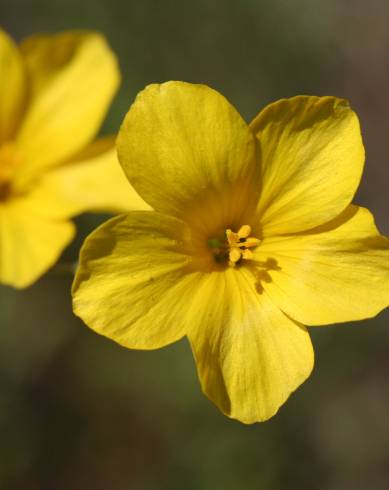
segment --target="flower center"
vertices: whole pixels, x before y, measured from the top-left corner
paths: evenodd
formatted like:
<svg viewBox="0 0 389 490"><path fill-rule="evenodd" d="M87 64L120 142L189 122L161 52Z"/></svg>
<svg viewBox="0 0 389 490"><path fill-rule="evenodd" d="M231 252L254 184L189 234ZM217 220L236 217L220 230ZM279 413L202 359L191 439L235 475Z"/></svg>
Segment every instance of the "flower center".
<svg viewBox="0 0 389 490"><path fill-rule="evenodd" d="M252 249L259 245L260 241L259 239L250 236L251 232L251 227L248 225L242 225L238 231L239 232L234 232L230 229L226 229L224 238L212 238L208 240L208 245L212 250L216 262L220 263L227 262L229 266L233 267L243 260L249 260L253 259L254 255L251 249Z"/></svg>

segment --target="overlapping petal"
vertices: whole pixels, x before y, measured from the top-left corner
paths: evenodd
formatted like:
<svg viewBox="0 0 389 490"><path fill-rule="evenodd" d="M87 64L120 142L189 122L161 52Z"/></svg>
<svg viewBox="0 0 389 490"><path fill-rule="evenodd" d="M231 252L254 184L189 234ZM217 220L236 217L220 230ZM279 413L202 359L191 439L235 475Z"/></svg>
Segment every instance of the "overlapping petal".
<svg viewBox="0 0 389 490"><path fill-rule="evenodd" d="M367 209L351 206L336 219L307 234L268 238L257 248L256 259L265 262L270 259L275 263L263 275L262 285L274 302L285 312L293 318L308 325L319 325L356 320L372 317L389 305L389 240L379 234L371 214Z"/></svg>
<svg viewBox="0 0 389 490"><path fill-rule="evenodd" d="M65 246L72 240L74 233L74 225L69 222L50 219L37 213L31 209L29 198L18 198L5 203L0 203L0 283L7 284L19 288L27 287L55 263Z"/></svg>
<svg viewBox="0 0 389 490"><path fill-rule="evenodd" d="M131 183L144 200L150 204L155 210L177 216L182 216L185 212L190 211L211 193L217 198L219 194L239 195L242 207L259 192L259 187L255 157L255 140L247 125L233 107L220 94L206 86L189 84L182 82L170 82L160 85L150 85L137 96L124 121L118 137L118 151L119 159Z"/></svg>
<svg viewBox="0 0 389 490"><path fill-rule="evenodd" d="M5 141L13 137L16 129L20 121L20 118L25 101L26 92L25 81L25 75L22 58L18 49L11 38L0 28L0 144Z"/></svg>
<svg viewBox="0 0 389 490"><path fill-rule="evenodd" d="M90 235L84 244L80 256L80 264L73 286L73 306L75 313L79 316L94 330L113 339L123 345L131 348L146 349L158 348L180 339L185 333L188 306L191 302L192 291L198 280L198 272L188 272L191 262L186 238L188 231L182 221L151 211L136 211L109 220ZM190 320L195 321L194 313Z"/></svg>
<svg viewBox="0 0 389 490"><path fill-rule="evenodd" d="M16 142L24 163L17 178L23 180L39 173L42 169L61 163L73 156L90 142L97 132L106 113L119 81L119 74L116 59L103 37L96 33L85 31L68 31L54 35L36 35L23 42L21 48L31 82L31 99L29 107L17 137Z"/></svg>
<svg viewBox="0 0 389 490"><path fill-rule="evenodd" d="M146 210L150 208L140 197L130 185L117 159L114 137L110 137L98 140L90 145L73 159L74 160L58 168L53 169L43 176L33 191L34 206L44 213L58 217L71 217L86 211L121 212L131 210Z"/></svg>
<svg viewBox="0 0 389 490"><path fill-rule="evenodd" d="M350 204L360 180L364 161L364 151L358 119L346 101L332 97L298 96L273 103L264 109L251 124L251 128L257 135L260 142L262 169L262 187L259 205L259 213L263 230L265 236L299 232L318 226L336 217Z"/></svg>
<svg viewBox="0 0 389 490"><path fill-rule="evenodd" d="M313 367L314 355L309 335L304 326L298 324L283 314L272 302L266 294L257 290L255 276L248 270L230 270L206 277L199 285L198 293L193 299L192 305L202 305L197 308L197 320L189 334L203 391L226 415L246 423L263 421L273 416L290 395L309 375Z"/></svg>

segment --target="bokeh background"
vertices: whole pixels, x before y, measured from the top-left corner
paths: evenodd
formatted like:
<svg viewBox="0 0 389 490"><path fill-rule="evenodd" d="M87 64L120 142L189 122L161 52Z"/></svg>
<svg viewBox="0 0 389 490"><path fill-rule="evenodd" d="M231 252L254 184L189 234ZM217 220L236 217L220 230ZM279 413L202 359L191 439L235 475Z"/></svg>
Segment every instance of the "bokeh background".
<svg viewBox="0 0 389 490"><path fill-rule="evenodd" d="M182 490L253 490L387 490L389 486L389 311L371 320L353 324L311 329L316 353L316 371L270 422L248 426L226 419L200 392L190 349L186 341L155 352L129 351L93 333L71 314L70 293L71 275L50 273L24 292L0 287L0 488L31 490ZM337 95L348 98L360 116L367 153L367 167L356 202L371 208L383 233L389 234L388 192L389 184L389 3L385 0L292 0L180 0L0 0L1 25L18 39L37 31L56 31L69 28L94 28L105 33L120 59L124 82L101 132L115 132L136 93L148 83L176 79L209 84L224 94L249 121L264 105L279 98L299 94ZM63 254L62 262L75 261L82 239L107 216L84 215L78 218L78 240Z"/></svg>

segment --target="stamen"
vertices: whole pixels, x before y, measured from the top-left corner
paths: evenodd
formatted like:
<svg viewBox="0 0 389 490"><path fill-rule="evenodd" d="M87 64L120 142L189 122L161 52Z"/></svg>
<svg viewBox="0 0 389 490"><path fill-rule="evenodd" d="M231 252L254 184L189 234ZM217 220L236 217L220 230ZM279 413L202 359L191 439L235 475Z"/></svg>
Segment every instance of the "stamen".
<svg viewBox="0 0 389 490"><path fill-rule="evenodd" d="M251 227L248 225L243 225L238 231L238 233L237 233L240 238L247 238L251 233Z"/></svg>
<svg viewBox="0 0 389 490"><path fill-rule="evenodd" d="M228 228L225 232L225 239L215 238L208 239L208 246L213 249L214 257L217 262L226 262L228 259L228 264L234 268L241 260L253 260L254 255L251 249L259 245L260 244L260 240L254 237L250 237L251 231L251 227L248 225L242 225L237 233Z"/></svg>

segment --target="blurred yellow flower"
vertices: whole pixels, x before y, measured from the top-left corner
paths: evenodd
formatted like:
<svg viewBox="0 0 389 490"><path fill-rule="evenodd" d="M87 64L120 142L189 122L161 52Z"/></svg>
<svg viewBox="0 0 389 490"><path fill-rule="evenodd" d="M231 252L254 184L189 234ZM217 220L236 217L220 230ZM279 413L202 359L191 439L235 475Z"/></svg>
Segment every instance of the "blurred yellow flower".
<svg viewBox="0 0 389 490"><path fill-rule="evenodd" d="M301 96L276 102L265 108L249 126L222 96L206 86L170 82L162 85L151 85L141 92L125 118L118 139L119 159L133 187L156 211L134 211L108 221L88 237L81 252L79 269L73 286L74 310L91 328L129 348L156 349L187 336L192 347L203 391L227 415L246 423L265 420L274 415L287 398L310 374L315 359L309 335L304 325L320 325L372 317L389 304L389 241L380 235L368 210L350 204L360 180L364 161L364 151L357 117L345 101L332 97Z"/></svg>
<svg viewBox="0 0 389 490"><path fill-rule="evenodd" d="M74 228L68 218L86 210L127 210L136 204L141 207L141 200L131 191L116 158L113 137L92 142L100 126L119 83L120 76L115 57L103 37L96 33L85 31L72 31L51 35L36 35L22 41L18 48L6 33L0 30L0 283L26 288L56 261L60 253L73 236Z"/></svg>

